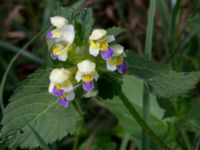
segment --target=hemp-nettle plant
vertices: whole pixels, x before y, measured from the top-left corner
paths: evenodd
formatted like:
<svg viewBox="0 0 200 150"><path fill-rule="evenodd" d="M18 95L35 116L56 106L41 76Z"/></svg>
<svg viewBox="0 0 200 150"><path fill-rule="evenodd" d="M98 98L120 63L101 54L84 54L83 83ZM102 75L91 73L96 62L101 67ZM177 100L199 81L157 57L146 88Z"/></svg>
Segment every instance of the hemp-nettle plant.
<svg viewBox="0 0 200 150"><path fill-rule="evenodd" d="M81 82L84 92L90 92L95 90L95 84L100 76L102 75L98 70L98 68L105 68L109 71L118 71L118 73L123 74L127 71L127 63L125 59L126 56L122 45L114 43L115 41L115 35L109 35L105 29L94 29L91 33L88 38L84 39L84 45L78 45L74 44L77 34L75 37L76 29L73 24L70 24L70 20L64 17L60 16L55 16L50 18L51 23L55 28L47 33L47 40L52 39L54 42L50 50L50 53L52 60L56 60L68 63L68 61L70 58L70 53L76 54L71 59L69 67L66 67L67 63L60 68L53 69L50 75L49 80L50 78L49 92L58 98L59 104L64 107L67 107L69 102L70 101L75 99L74 88L80 85ZM104 63L100 63L99 58L106 62ZM102 57L98 57L99 54Z"/></svg>
<svg viewBox="0 0 200 150"><path fill-rule="evenodd" d="M51 150L55 149L92 150L100 150L133 149L133 145L136 149L149 150L184 150L199 149L200 134L199 120L200 101L197 88L192 90L200 80L200 71L191 71L189 61L197 69L199 64L197 55L199 46L198 39L200 29L193 28L199 25L199 17L195 10L190 15L192 26L183 28L188 23L181 16L182 8L190 10L182 6L182 1L178 0L172 5L170 1L160 0L150 0L148 9L142 9L142 19L138 19L131 11L138 6L130 7L126 1L116 1L109 5L116 20L115 25L119 23L123 27L111 27L110 21L104 21L108 17L102 18L102 11L98 12L107 1L96 1L89 7L98 6L93 17L93 8L83 8L84 0L77 1L70 6L64 7L57 6L57 1L52 0L39 3L39 10L48 3L44 10L43 28L14 56L7 68L3 57L0 58L3 70L6 69L0 86L1 123L0 128L0 149L38 149ZM17 59L20 54L34 62L41 63L41 68L28 76L19 86L7 102L4 98L9 97L11 92L7 92L11 87L11 83L17 79L12 74L9 70ZM0 39L0 47L18 51L18 47L12 46L12 43L3 43ZM45 57L41 58L27 50L31 48L39 50ZM8 88L4 91L7 75L13 81L8 83ZM135 27L141 24L142 28L135 32ZM99 23L107 25L107 29L101 28ZM171 68L183 71L190 71L192 72L177 72ZM38 20L30 18L29 24ZM132 23L136 21L138 25L133 28ZM39 43L29 47L35 40ZM35 4L30 11L32 16L34 10ZM158 12L159 20L153 16ZM177 33L181 22L185 22ZM30 2L23 5L31 7ZM14 27L21 28L17 23ZM42 18L37 13L36 18ZM28 28L22 26L23 31ZM161 60L162 64L156 61ZM161 8L166 8L165 12Z"/></svg>

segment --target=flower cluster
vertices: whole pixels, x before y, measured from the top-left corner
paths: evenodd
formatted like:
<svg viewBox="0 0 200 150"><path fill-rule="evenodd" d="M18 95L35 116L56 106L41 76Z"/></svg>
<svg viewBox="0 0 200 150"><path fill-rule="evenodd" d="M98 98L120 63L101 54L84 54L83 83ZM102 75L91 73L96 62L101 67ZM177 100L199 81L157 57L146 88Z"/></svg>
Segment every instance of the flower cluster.
<svg viewBox="0 0 200 150"><path fill-rule="evenodd" d="M62 106L67 107L69 101L73 100L75 97L74 91L75 87L81 83L84 91L88 92L92 91L95 87L95 81L97 81L99 76L97 69L98 61L94 61L95 59L89 60L90 56L96 57L97 60L99 53L100 53L102 57L106 64L106 68L110 71L114 71L116 70L121 74L125 73L127 66L125 59L124 47L118 44L113 44L116 38L112 35L109 35L106 30L102 29L94 29L87 40L88 42L88 57L84 55L85 58L78 60L78 64L73 64L72 67L67 69L63 68L57 69L59 68L53 69L50 75L50 79L49 92L58 97L59 103ZM69 24L67 19L60 16L50 17L50 22L55 28L47 33L47 39L54 39L54 44L51 48L50 53L53 60L67 61L69 51L77 49L72 47L77 46L74 42L75 36L75 32L73 24Z"/></svg>
<svg viewBox="0 0 200 150"><path fill-rule="evenodd" d="M56 44L53 47L51 51L51 56L53 60L55 60L57 59L61 61L66 61L68 56L68 51L69 51L74 40L75 36L74 26L70 24L68 24L68 20L66 18L59 16L54 16L56 17L51 17L50 20L52 25L55 26L55 29L52 30L47 33L47 38L51 38L55 39Z"/></svg>

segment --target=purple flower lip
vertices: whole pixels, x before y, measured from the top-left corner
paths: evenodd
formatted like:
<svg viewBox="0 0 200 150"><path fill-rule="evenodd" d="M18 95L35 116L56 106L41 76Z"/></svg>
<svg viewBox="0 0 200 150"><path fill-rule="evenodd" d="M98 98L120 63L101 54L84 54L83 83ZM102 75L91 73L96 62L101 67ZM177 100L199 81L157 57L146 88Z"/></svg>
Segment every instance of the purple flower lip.
<svg viewBox="0 0 200 150"><path fill-rule="evenodd" d="M59 98L59 104L64 107L66 107L64 108L68 107L68 100L65 98Z"/></svg>
<svg viewBox="0 0 200 150"><path fill-rule="evenodd" d="M127 69L127 65L126 61L123 61L123 63L121 65L117 66L117 69L120 74L124 74L125 73Z"/></svg>
<svg viewBox="0 0 200 150"><path fill-rule="evenodd" d="M51 52L50 54L52 59L55 60L58 58L58 55L56 55Z"/></svg>
<svg viewBox="0 0 200 150"><path fill-rule="evenodd" d="M104 51L101 51L101 54L104 60L105 59L106 60L111 58L113 56L114 52L114 50L112 48L108 47L108 49Z"/></svg>
<svg viewBox="0 0 200 150"><path fill-rule="evenodd" d="M93 88L94 90L94 82L92 81L90 82L86 83L88 82L83 82L83 87L86 92L87 90L87 92L92 90Z"/></svg>
<svg viewBox="0 0 200 150"><path fill-rule="evenodd" d="M50 31L48 32L47 33L47 38L52 38L53 36L52 32Z"/></svg>
<svg viewBox="0 0 200 150"><path fill-rule="evenodd" d="M57 89L55 85L53 88L53 89L52 93L57 96L59 96L59 97L64 95L64 91L60 89Z"/></svg>

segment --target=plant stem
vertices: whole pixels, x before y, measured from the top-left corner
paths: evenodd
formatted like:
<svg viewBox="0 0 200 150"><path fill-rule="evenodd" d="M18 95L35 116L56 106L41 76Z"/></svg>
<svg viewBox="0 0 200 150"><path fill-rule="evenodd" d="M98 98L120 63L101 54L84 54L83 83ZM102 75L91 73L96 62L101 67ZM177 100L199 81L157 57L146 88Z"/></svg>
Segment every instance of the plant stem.
<svg viewBox="0 0 200 150"><path fill-rule="evenodd" d="M1 112L3 113L4 108L3 99L3 92L5 84L9 71L18 57L18 56L22 54L22 51L23 53L25 49L37 39L49 28L49 24L48 26L46 26L36 35L26 44L22 47L22 49L18 51L16 55L13 57L8 66L5 72L1 81L0 90L0 100Z"/></svg>
<svg viewBox="0 0 200 150"><path fill-rule="evenodd" d="M145 44L145 50L144 54L146 59L151 60L152 56L152 41L153 31L154 19L156 4L156 0L150 0L150 5L149 14L148 18L146 35ZM149 102L149 94L148 89L145 84L144 86L143 95L143 117L147 124L148 121L150 109ZM144 130L143 129L142 138L142 150L145 150L149 149L149 140Z"/></svg>
<svg viewBox="0 0 200 150"><path fill-rule="evenodd" d="M80 103L79 99L77 99L73 102L75 102L75 105L81 117L84 117L84 112L80 104Z"/></svg>
<svg viewBox="0 0 200 150"><path fill-rule="evenodd" d="M136 110L128 99L124 94L125 93L120 92L119 95L119 96L123 103L124 104L131 114L135 119L138 123L149 136L160 146L161 149L162 147L162 150L170 150L170 148L160 139L161 138L157 136L145 122L140 116Z"/></svg>
<svg viewBox="0 0 200 150"><path fill-rule="evenodd" d="M144 119L146 123L148 123L150 110L150 95L148 91L147 85L143 84L143 119ZM147 135L143 129L142 136L142 149L144 150L148 150L149 148L149 139Z"/></svg>
<svg viewBox="0 0 200 150"><path fill-rule="evenodd" d="M126 133L123 138L121 143L120 148L119 150L126 150L127 148L130 137L128 133Z"/></svg>
<svg viewBox="0 0 200 150"><path fill-rule="evenodd" d="M187 131L181 131L183 138L186 144L188 150L192 150L192 148L193 150L192 145L190 141L186 132Z"/></svg>
<svg viewBox="0 0 200 150"><path fill-rule="evenodd" d="M81 124L75 135L74 139L75 138L74 140L73 149L74 150L78 150L78 145L81 132L83 124Z"/></svg>
<svg viewBox="0 0 200 150"><path fill-rule="evenodd" d="M79 135L77 134L76 133L73 146L73 150L77 150L79 138Z"/></svg>

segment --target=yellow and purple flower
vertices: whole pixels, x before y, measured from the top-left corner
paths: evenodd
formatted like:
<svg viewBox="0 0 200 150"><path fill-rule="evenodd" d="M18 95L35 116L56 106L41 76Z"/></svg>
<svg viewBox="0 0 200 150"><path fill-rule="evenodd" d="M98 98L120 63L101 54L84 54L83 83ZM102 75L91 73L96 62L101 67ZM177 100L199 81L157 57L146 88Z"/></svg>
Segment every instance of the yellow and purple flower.
<svg viewBox="0 0 200 150"><path fill-rule="evenodd" d="M125 60L124 59L124 47L118 44L114 44L116 45L112 45L111 47L114 51L113 57L107 60L106 61L106 65L108 70L113 71L118 70L118 72L122 74L126 72L125 71L127 70L127 64Z"/></svg>
<svg viewBox="0 0 200 150"><path fill-rule="evenodd" d="M61 61L66 61L68 57L68 52L70 51L71 47L71 45L67 45L67 43L63 41L60 41L55 44L53 46L51 50L51 56L53 60L56 60L57 59Z"/></svg>
<svg viewBox="0 0 200 150"><path fill-rule="evenodd" d="M96 65L96 64L88 60L84 60L79 63L78 63L77 67L78 65L78 70L76 74L75 79L76 79L78 83L79 82L82 80L83 85L83 89L88 92L89 91L93 90L94 88L94 80L98 81L97 80L98 78L98 74L96 70L95 71Z"/></svg>
<svg viewBox="0 0 200 150"><path fill-rule="evenodd" d="M115 40L114 36L112 35L107 35L107 31L103 29L94 29L89 37L90 46L89 48L89 52L91 55L96 57L99 53L100 51L102 56L102 58L106 60L111 58L113 56L114 52L114 51L109 45L109 43Z"/></svg>
<svg viewBox="0 0 200 150"><path fill-rule="evenodd" d="M60 69L56 69L52 70L52 71L49 78L50 78L49 92L58 97L59 99L59 104L64 107L67 107L68 105L68 101L74 100L75 96L73 89L74 89L72 84L70 80L71 76L71 72L63 68Z"/></svg>
<svg viewBox="0 0 200 150"><path fill-rule="evenodd" d="M56 28L52 30L47 33L47 38L49 39L53 38L55 41L55 43L51 50L51 56L53 60L57 59L61 61L65 61L67 60L68 52L69 51L72 44L74 40L75 36L74 26L70 24L68 24L68 20L66 18L59 16L55 16L50 18L51 24L56 27Z"/></svg>

